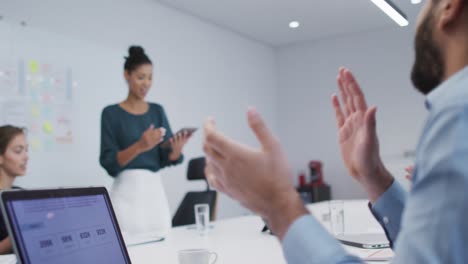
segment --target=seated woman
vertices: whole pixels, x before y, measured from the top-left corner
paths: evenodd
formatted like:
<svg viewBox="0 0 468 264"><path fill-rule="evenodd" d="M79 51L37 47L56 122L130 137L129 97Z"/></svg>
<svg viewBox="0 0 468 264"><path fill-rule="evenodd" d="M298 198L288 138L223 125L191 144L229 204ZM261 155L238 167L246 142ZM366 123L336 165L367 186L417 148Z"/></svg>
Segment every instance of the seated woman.
<svg viewBox="0 0 468 264"><path fill-rule="evenodd" d="M0 126L0 189L2 190L14 188L19 188L12 186L17 176L23 176L26 172L28 157L28 147L27 140L24 129L8 125L6 126ZM3 218L0 212L0 254L12 253L12 247Z"/></svg>

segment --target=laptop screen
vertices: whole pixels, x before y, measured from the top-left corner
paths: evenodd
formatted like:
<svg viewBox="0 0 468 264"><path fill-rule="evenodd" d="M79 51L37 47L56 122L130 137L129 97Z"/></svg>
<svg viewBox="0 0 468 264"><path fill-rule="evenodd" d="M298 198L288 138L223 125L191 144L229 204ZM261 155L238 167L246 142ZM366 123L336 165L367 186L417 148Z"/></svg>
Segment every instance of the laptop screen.
<svg viewBox="0 0 468 264"><path fill-rule="evenodd" d="M126 251L118 233L114 217L108 201L103 194L94 194L79 196L32 199L10 200L6 202L6 208L10 217L10 224L15 234L18 250L23 257L24 263L46 263L50 264L59 263L77 264L86 263L129 263L124 253Z"/></svg>

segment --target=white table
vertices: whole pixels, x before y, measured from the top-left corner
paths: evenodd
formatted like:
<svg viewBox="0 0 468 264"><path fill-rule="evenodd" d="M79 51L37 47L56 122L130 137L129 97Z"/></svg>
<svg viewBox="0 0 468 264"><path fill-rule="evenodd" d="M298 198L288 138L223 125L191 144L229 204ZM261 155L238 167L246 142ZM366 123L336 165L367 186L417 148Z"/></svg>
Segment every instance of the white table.
<svg viewBox="0 0 468 264"><path fill-rule="evenodd" d="M242 217L213 222L213 227L207 235L201 236L192 228L186 226L174 228L164 241L155 243L135 246L127 248L133 263L138 264L153 263L178 264L177 253L180 249L199 248L206 248L218 254L218 263L223 264L241 264L257 263L280 264L286 263L283 254L281 246L276 237L261 232L263 225L262 220L256 216L246 216ZM367 207L367 201L360 200L356 201L345 201L344 207L345 215L345 233L368 233L383 232L381 228L370 213ZM324 220L324 216L328 211L328 202L310 204L308 207L316 218L320 221ZM357 249L350 247L346 247L348 251L355 253ZM322 222L325 228L329 229L327 222Z"/></svg>
<svg viewBox="0 0 468 264"><path fill-rule="evenodd" d="M136 264L153 263L178 264L177 254L178 250L193 248L206 248L217 253L218 257L217 263L227 264L254 263L285 263L280 243L274 236L260 232L263 226L263 222L259 217L253 216L246 216L227 220L219 221L212 223L213 227L206 236L200 236L195 229L188 229L187 226L174 228L164 241L150 244L129 247L128 249L132 262Z"/></svg>
<svg viewBox="0 0 468 264"><path fill-rule="evenodd" d="M379 233L384 234L384 231L371 213L368 207L368 200L346 200L344 203L344 232L347 234L352 234ZM307 206L309 210L322 225L326 229L330 231L331 229L329 221L324 221L329 212L328 202L322 202L320 203L311 204ZM376 251L377 250L367 250L349 246L343 246L351 254L363 257L363 256ZM367 263L378 263L382 264L387 262L382 261L374 262L370 261ZM388 251L392 252L389 248Z"/></svg>

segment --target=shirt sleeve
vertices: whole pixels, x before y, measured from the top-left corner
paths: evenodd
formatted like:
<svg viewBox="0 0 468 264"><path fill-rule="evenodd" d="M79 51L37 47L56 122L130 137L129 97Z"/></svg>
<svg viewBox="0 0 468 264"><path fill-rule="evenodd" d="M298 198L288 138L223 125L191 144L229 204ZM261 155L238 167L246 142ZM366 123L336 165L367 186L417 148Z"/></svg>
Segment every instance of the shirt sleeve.
<svg viewBox="0 0 468 264"><path fill-rule="evenodd" d="M161 169L168 166L171 166L179 164L183 162L184 158L183 154L181 154L178 160L172 161L169 158L169 156L172 151L171 147L167 148L159 147L160 165ZM159 113L162 121L162 125L166 130L165 140L166 139L170 139L173 135L168 119L163 107L161 105L159 108Z"/></svg>
<svg viewBox="0 0 468 264"><path fill-rule="evenodd" d="M466 263L468 256L466 249L468 248L468 230L466 223L468 215L468 197L466 193L468 186L468 141L465 134L468 130L468 116L464 111L449 109L430 119L428 128L425 132L419 147L416 162L416 167L412 189L403 216L402 227L395 248L396 252L395 263Z"/></svg>
<svg viewBox="0 0 468 264"><path fill-rule="evenodd" d="M306 215L295 220L288 230L282 242L283 251L288 264L315 264L332 263L341 264L364 263L360 259L347 253L341 244L322 227L312 215Z"/></svg>
<svg viewBox="0 0 468 264"><path fill-rule="evenodd" d="M106 109L104 109L101 116L101 137L100 158L100 162L101 166L105 169L110 176L115 177L122 169L118 162L117 158L118 150L118 146L115 133L112 127L112 121L111 116L107 113Z"/></svg>
<svg viewBox="0 0 468 264"><path fill-rule="evenodd" d="M383 228L390 242L391 247L393 248L395 242L396 242L398 234L400 230L401 221L404 208L407 197L407 193L397 181L394 181L390 187L370 208L373 215Z"/></svg>

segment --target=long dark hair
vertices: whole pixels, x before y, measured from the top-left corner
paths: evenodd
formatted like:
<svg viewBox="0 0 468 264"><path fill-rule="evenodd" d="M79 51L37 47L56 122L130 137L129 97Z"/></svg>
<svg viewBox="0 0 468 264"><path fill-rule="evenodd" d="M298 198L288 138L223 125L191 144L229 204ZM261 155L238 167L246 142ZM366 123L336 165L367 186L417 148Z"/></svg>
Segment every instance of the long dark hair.
<svg viewBox="0 0 468 264"><path fill-rule="evenodd" d="M146 64L152 64L151 60L149 58L145 53L143 48L140 46L131 46L128 51L130 56L126 57L125 56L125 61L124 68L129 74L141 65Z"/></svg>
<svg viewBox="0 0 468 264"><path fill-rule="evenodd" d="M23 128L17 127L10 125L6 125L4 126L0 126L0 155L3 155L12 139L18 135L25 134L25 129Z"/></svg>

